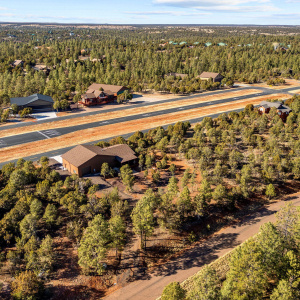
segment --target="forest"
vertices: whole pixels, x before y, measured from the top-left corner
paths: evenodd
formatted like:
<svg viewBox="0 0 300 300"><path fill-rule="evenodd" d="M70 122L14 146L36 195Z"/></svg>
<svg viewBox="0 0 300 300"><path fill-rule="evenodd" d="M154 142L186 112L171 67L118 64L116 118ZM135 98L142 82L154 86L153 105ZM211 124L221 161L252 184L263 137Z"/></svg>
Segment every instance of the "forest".
<svg viewBox="0 0 300 300"><path fill-rule="evenodd" d="M203 71L218 72L224 76L222 84L230 85L235 81L250 83L265 81L274 84L281 83L275 79L291 78L300 79L299 58L300 45L299 40L299 29L295 27L207 27L144 27L138 26L120 29L107 29L66 27L0 26L0 105L6 107L9 103L9 98L27 96L37 92L51 96L56 100L68 100L76 102L89 85L94 82L127 86L134 92L151 91L185 93L216 88L220 85L200 81L198 77ZM171 72L188 74L184 79L165 75ZM23 66L12 66L14 60L23 60ZM226 46L218 46L221 42ZM204 45L211 42L210 46Z"/></svg>
<svg viewBox="0 0 300 300"><path fill-rule="evenodd" d="M126 143L135 151L139 158L138 166L134 170L126 164L121 169L117 179L123 184L126 194L137 197L123 198L117 188L101 196L97 194L98 187L89 180L72 175L64 179L55 171L50 169L48 157L42 157L37 164L21 159L15 164L9 163L2 167L0 175L0 240L2 269L15 280L4 288L17 300L25 296L31 299L41 299L51 294L51 280L56 278L63 249L59 247L61 239L69 239L76 254L79 273L92 278L120 274L126 270L123 253L134 235L139 238L140 246L137 255L142 261L142 269L146 273L148 267L153 266L153 257L167 257L231 222L235 215L242 210L250 212L253 206L258 207L277 197L299 190L300 166L299 146L300 124L300 96L295 96L286 102L293 110L284 124L274 109L267 115L260 115L254 105L248 105L243 111L224 114L215 119L207 118L192 128L189 122L172 124L166 129L159 127L146 133L137 132L126 140L122 137L97 143L98 147ZM148 246L148 242L158 229L184 240L183 248L175 249ZM278 277L275 268L280 268L279 261L272 260L271 266L266 262L264 267L269 268L277 279L278 287L285 286L290 266L284 275ZM299 256L299 249L288 248L285 262L289 267ZM101 176L104 180L117 175L104 163L101 169ZM228 276L225 293L230 299L236 276ZM184 171L175 167L178 160L187 162L189 166ZM139 193L137 185L143 182L147 189ZM240 299L239 288L236 282L236 299ZM265 227L278 235L277 229ZM233 264L233 272L240 272ZM245 255L253 250L246 248ZM249 247L256 247L250 240ZM269 284L263 281L262 286ZM134 171L139 173L138 178Z"/></svg>
<svg viewBox="0 0 300 300"><path fill-rule="evenodd" d="M277 213L277 220L275 224L271 223L266 223L261 227L259 232L255 237L251 238L234 250L226 264L228 268L227 274L221 274L217 272L213 265L205 266L201 272L195 278L191 289L187 290L183 288L176 282L170 284L164 289L161 300L165 300L204 299L208 300L227 299L259 299L284 300L300 299L300 247L299 243L300 239L299 233L300 227L300 210L288 204Z"/></svg>

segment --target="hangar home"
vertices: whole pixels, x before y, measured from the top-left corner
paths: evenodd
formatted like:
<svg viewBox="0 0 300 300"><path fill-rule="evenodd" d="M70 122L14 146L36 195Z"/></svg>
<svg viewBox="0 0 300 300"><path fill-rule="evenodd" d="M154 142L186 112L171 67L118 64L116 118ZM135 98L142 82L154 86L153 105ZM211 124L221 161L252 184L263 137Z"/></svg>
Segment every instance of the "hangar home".
<svg viewBox="0 0 300 300"><path fill-rule="evenodd" d="M38 94L34 94L32 95L27 97L11 98L10 100L10 104L16 104L18 107L20 111L24 108L28 107L32 108L33 111L52 111L54 102L52 98L49 96Z"/></svg>
<svg viewBox="0 0 300 300"><path fill-rule="evenodd" d="M90 145L79 145L62 155L63 167L68 170L72 174L76 174L80 177L88 174L92 174L99 173L104 162L108 163L110 167L119 167L125 164L132 164L136 163L137 158L133 150L126 144L120 144L112 146L106 148L102 148L98 146Z"/></svg>
<svg viewBox="0 0 300 300"><path fill-rule="evenodd" d="M219 73L208 72L204 72L200 75L196 77L201 79L199 80L207 80L212 79L214 83L215 82L221 82L223 78L223 76Z"/></svg>

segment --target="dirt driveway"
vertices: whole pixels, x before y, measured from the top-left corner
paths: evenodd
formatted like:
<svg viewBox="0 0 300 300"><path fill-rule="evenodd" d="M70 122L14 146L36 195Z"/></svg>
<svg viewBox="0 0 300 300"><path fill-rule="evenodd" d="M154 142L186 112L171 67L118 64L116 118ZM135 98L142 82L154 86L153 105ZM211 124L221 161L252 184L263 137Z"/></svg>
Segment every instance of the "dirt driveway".
<svg viewBox="0 0 300 300"><path fill-rule="evenodd" d="M267 222L274 222L276 218L275 215L285 203L287 201L291 201L295 206L300 206L300 193L289 196L286 201L280 201L271 204L261 209L252 215L245 218L235 225L221 230L206 241L197 245L183 254L182 256L158 268L151 274L131 283L124 287L105 297L104 300L154 300L160 296L165 286L174 281L182 282L199 271L204 264L207 264L224 255L237 246L258 232L261 225Z"/></svg>

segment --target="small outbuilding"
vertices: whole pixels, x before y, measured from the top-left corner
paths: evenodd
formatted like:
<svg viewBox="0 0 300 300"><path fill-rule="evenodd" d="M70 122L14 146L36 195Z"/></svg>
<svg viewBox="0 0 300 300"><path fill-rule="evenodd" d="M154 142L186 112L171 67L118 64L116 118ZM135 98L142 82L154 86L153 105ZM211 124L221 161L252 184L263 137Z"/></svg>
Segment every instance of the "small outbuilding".
<svg viewBox="0 0 300 300"><path fill-rule="evenodd" d="M13 98L10 99L10 104L16 104L20 110L25 108L28 107L32 108L33 111L52 111L54 102L52 98L52 97L49 96L36 93L27 97L23 97Z"/></svg>
<svg viewBox="0 0 300 300"><path fill-rule="evenodd" d="M24 63L22 60L15 60L12 64L13 67L23 67Z"/></svg>

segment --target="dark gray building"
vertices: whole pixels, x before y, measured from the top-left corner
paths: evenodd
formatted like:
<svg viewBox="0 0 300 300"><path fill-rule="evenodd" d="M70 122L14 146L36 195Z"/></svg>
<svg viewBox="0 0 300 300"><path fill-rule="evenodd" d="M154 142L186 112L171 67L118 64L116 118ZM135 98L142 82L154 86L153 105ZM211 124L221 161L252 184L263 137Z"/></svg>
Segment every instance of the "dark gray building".
<svg viewBox="0 0 300 300"><path fill-rule="evenodd" d="M54 102L52 98L49 96L44 95L40 94L34 94L27 97L23 97L13 98L10 99L10 104L17 104L20 110L26 107L30 107L35 111L49 111L53 110L53 106Z"/></svg>

